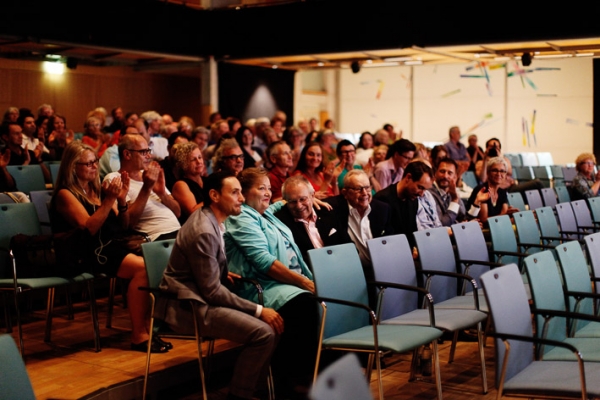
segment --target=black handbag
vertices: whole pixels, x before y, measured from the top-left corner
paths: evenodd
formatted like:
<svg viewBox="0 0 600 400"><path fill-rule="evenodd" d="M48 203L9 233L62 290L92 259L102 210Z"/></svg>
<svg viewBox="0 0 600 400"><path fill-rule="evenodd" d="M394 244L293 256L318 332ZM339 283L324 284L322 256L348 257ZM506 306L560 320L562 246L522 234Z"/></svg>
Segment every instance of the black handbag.
<svg viewBox="0 0 600 400"><path fill-rule="evenodd" d="M112 238L112 241L125 248L131 253L136 254L134 255L142 256L142 249L141 247L142 243L150 242L150 238L146 233L132 230L128 230Z"/></svg>
<svg viewBox="0 0 600 400"><path fill-rule="evenodd" d="M82 251L85 247L85 240L90 237L88 231L83 229L76 229L67 232L45 235L33 235L17 234L11 238L10 246L16 263L18 279L29 278L60 277L71 278L85 272L85 265Z"/></svg>

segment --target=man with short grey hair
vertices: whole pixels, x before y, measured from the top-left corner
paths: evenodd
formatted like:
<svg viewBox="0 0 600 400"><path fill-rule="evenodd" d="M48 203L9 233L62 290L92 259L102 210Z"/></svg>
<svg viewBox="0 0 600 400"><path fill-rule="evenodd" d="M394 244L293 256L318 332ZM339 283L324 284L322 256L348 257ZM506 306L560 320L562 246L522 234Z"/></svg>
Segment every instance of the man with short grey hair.
<svg viewBox="0 0 600 400"><path fill-rule="evenodd" d="M335 215L335 210L330 211L323 207L319 210L315 210L313 203L315 190L309 181L301 175L294 175L284 182L282 188L282 195L287 204L274 214L291 230L295 241L301 252L304 260L308 262L307 250L345 243L348 242L346 233L339 229Z"/></svg>

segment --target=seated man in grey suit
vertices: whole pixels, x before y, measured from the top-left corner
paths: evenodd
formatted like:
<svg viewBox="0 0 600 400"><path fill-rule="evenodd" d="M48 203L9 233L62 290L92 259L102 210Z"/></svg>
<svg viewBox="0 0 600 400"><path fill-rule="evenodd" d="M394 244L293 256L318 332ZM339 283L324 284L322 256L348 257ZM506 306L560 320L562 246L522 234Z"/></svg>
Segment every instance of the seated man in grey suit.
<svg viewBox="0 0 600 400"><path fill-rule="evenodd" d="M309 181L301 175L296 175L289 178L283 183L282 190L283 199L287 201L286 206L274 214L292 231L296 245L300 248L304 261L308 261L307 251L311 249L347 243L347 233L340 231L335 214L335 210L330 211L323 207L316 211L313 205L315 191Z"/></svg>
<svg viewBox="0 0 600 400"><path fill-rule="evenodd" d="M239 181L231 173L219 172L204 179L204 208L193 213L178 233L167 268L161 281L160 288L177 296L178 300L159 299L156 310L156 316L164 320L177 332L188 333L194 330L192 312L196 314L201 335L231 340L245 345L236 363L227 399L233 400L253 398L257 382L269 361L276 344L276 335L283 333L283 320L275 310L261 306L237 296L227 288L233 279L228 269L222 236L224 229L223 221L230 215L240 215L243 198ZM195 308L184 307L186 303L179 300L195 300Z"/></svg>
<svg viewBox="0 0 600 400"><path fill-rule="evenodd" d="M326 199L333 207L333 211L338 218L340 230L347 235L346 243L352 241L356 245L362 265L366 280L374 280L373 269L367 244L367 240L393 234L392 217L392 212L389 205L372 197L372 189L368 175L362 170L355 169L348 172L344 178L344 187L341 195ZM369 301L372 308L376 303L376 297L375 288L369 285Z"/></svg>

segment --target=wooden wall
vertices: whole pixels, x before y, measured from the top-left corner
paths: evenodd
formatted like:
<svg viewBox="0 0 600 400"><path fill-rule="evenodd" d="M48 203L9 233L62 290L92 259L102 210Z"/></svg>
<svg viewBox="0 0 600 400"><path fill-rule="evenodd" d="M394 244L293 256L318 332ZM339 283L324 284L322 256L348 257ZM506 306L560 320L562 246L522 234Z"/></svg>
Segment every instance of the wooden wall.
<svg viewBox="0 0 600 400"><path fill-rule="evenodd" d="M44 103L50 103L57 112L66 116L68 128L81 132L87 113L100 105L109 111L118 106L122 107L125 113L130 112L140 113L150 110L171 114L175 120L184 115L190 116L197 123L201 122L200 71L189 73L185 76L159 73L136 72L129 68L121 67L93 67L79 66L74 70L66 69L64 75L50 75L44 72L40 62L9 60L1 59L0 64L0 110L2 114L10 106L30 108L36 114L38 106Z"/></svg>

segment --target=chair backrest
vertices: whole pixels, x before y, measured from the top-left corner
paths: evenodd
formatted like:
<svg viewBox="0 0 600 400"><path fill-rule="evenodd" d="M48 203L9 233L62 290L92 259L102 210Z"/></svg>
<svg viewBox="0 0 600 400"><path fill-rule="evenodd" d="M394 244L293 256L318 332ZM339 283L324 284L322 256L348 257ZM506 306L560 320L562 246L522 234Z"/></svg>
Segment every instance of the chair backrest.
<svg viewBox="0 0 600 400"><path fill-rule="evenodd" d="M563 166L562 168L563 176L564 181L566 185L570 185L577 174L577 171L575 167L567 167Z"/></svg>
<svg viewBox="0 0 600 400"><path fill-rule="evenodd" d="M516 171L518 180L524 182L532 180L535 178L533 174L533 172L530 166L516 166L518 167L513 167L513 171Z"/></svg>
<svg viewBox="0 0 600 400"><path fill-rule="evenodd" d="M313 400L343 400L347 399L364 400L372 400L371 390L364 378L360 364L356 354L350 353L333 363L320 373L310 392L309 398Z"/></svg>
<svg viewBox="0 0 600 400"><path fill-rule="evenodd" d="M170 239L168 240L156 241L152 242L142 243L142 251L146 267L148 277L149 287L154 288L158 287L162 278L163 274L167 267L170 255L176 239Z"/></svg>
<svg viewBox="0 0 600 400"><path fill-rule="evenodd" d="M436 228L414 232L414 237L417 245L421 266L423 270L431 270L451 272L457 273L457 268L453 248L446 227ZM425 288L432 294L435 302L440 302L457 296L458 292L457 282L456 278L440 276L436 276L431 279L430 286Z"/></svg>
<svg viewBox="0 0 600 400"><path fill-rule="evenodd" d="M535 210L541 235L541 236L551 238L558 238L556 239L549 239L543 240L544 244L549 245L555 246L560 243L559 239L561 236L559 230L559 226L556 217L552 208L548 206Z"/></svg>
<svg viewBox="0 0 600 400"><path fill-rule="evenodd" d="M508 201L509 205L518 209L521 211L525 211L526 209L524 201L522 196L520 192L516 192L512 193L507 193Z"/></svg>
<svg viewBox="0 0 600 400"><path fill-rule="evenodd" d="M7 166L7 170L13 177L17 186L18 190L27 194L35 190L46 190L45 182L42 170L40 165L21 165L17 166L15 165L11 166Z"/></svg>
<svg viewBox="0 0 600 400"><path fill-rule="evenodd" d="M577 226L583 228L585 227L589 229L594 226L591 213L586 200L576 200L571 202L571 206L576 219Z"/></svg>
<svg viewBox="0 0 600 400"><path fill-rule="evenodd" d="M524 211L513 214L513 217L519 242L525 244L541 244L540 232L537 225L533 211ZM529 247L527 253L531 254L540 251L540 247ZM519 251L525 252L524 247Z"/></svg>
<svg viewBox="0 0 600 400"><path fill-rule="evenodd" d="M558 203L566 203L571 201L571 197L567 187L565 186L557 186L553 189L555 189L557 195L558 201Z"/></svg>
<svg viewBox="0 0 600 400"><path fill-rule="evenodd" d="M539 190L541 191L540 192L544 202L544 206L553 207L557 204L558 204L556 191L552 188L543 188Z"/></svg>
<svg viewBox="0 0 600 400"><path fill-rule="evenodd" d="M0 335L0 371L0 398L4 400L33 400L36 398L24 363L22 358L13 339L9 334Z"/></svg>
<svg viewBox="0 0 600 400"><path fill-rule="evenodd" d="M534 336L528 300L519 269L514 263L491 270L482 275L481 279L487 303L492 317L494 329L497 333L512 334L530 337ZM532 344L522 341L511 341L511 356L508 360L506 375L506 381L534 362ZM499 338L496 342L496 386L498 386L504 362L505 347Z"/></svg>
<svg viewBox="0 0 600 400"><path fill-rule="evenodd" d="M538 208L540 208L544 206L541 195L539 190L535 189L533 190L529 190L525 192L525 194L529 208L529 210L534 210Z"/></svg>
<svg viewBox="0 0 600 400"><path fill-rule="evenodd" d="M517 166L521 166L523 165L521 156L520 154L510 153L505 153L505 155L509 160L511 164L513 167Z"/></svg>
<svg viewBox="0 0 600 400"><path fill-rule="evenodd" d="M594 277L600 277L600 232L591 234L587 235L584 238L586 244L586 248L591 270L591 275ZM596 283L595 287L596 293L600 293L600 285Z"/></svg>
<svg viewBox="0 0 600 400"><path fill-rule="evenodd" d="M451 226L458 256L459 259L489 262L489 253L486 241L480 226L478 222L464 222L466 223L455 224ZM489 266L476 264L470 265L468 270L465 269L465 265L461 264L461 272L469 275L475 279L480 286L480 276L489 270ZM467 290L472 291L471 285L467 285Z"/></svg>
<svg viewBox="0 0 600 400"><path fill-rule="evenodd" d="M9 272L10 262L6 250L9 248L11 237L19 233L30 235L39 235L41 232L37 214L33 203L15 203L11 204L0 204L0 250L0 278L12 277L12 273Z"/></svg>
<svg viewBox="0 0 600 400"><path fill-rule="evenodd" d="M47 165L51 175L52 179L53 185L56 185L56 182L60 165L60 161L52 161L50 162L46 162L45 164Z"/></svg>
<svg viewBox="0 0 600 400"><path fill-rule="evenodd" d="M556 212L561 231L577 232L578 230L577 222L570 202L566 203L561 203L557 204L556 208ZM571 233L567 234L562 234L562 238L569 240L574 240L579 239L579 235L575 233Z"/></svg>
<svg viewBox="0 0 600 400"><path fill-rule="evenodd" d="M542 182L543 186L547 188L551 187L552 177L552 175L549 167L547 166L534 166L532 167L531 167L534 175L536 179L538 179Z"/></svg>
<svg viewBox="0 0 600 400"><path fill-rule="evenodd" d="M30 191L30 197L31 201L35 206L41 228L42 234L48 234L52 233L51 228L49 212L49 205L52 197L53 191L51 190L44 190L42 191Z"/></svg>
<svg viewBox="0 0 600 400"><path fill-rule="evenodd" d="M563 243L556 247L556 253L560 262L560 267L565 287L569 291L574 291L588 293L592 293L592 286L590 278L590 274L584 253L578 241L571 241ZM569 310L580 313L593 315L593 299L589 298L584 298L578 301L571 295L568 299ZM589 323L589 321L582 320L575 320L574 332Z"/></svg>
<svg viewBox="0 0 600 400"><path fill-rule="evenodd" d="M412 251L408 241L405 235L401 234L372 239L368 241L368 245L373 266L375 280L379 281L397 283L415 286L418 284L414 262L412 256ZM418 296L416 292L404 290L387 289L384 294L383 301L379 306L378 315L381 320L386 320L411 311L418 308Z"/></svg>
<svg viewBox="0 0 600 400"><path fill-rule="evenodd" d="M525 269L530 287L533 303L535 309L545 309L561 311L565 311L565 302L559 268L553 255L549 249L526 257L524 261ZM560 317L555 317L549 320L546 326L543 315L536 315L536 335L541 338L545 338L559 341L563 341L566 337L566 322L564 318ZM549 350L552 346L545 346L544 352Z"/></svg>
<svg viewBox="0 0 600 400"><path fill-rule="evenodd" d="M550 169L552 176L552 182L554 187L557 186L563 186L565 185L563 172L562 167L563 166L556 165L552 165L551 164Z"/></svg>
<svg viewBox="0 0 600 400"><path fill-rule="evenodd" d="M552 154L549 152L539 152L535 155L537 155L538 161L538 165L541 166L550 166L554 164Z"/></svg>
<svg viewBox="0 0 600 400"><path fill-rule="evenodd" d="M599 222L600 224L600 198L596 197L591 197L587 199L589 208L591 212L593 221L595 222Z"/></svg>
<svg viewBox="0 0 600 400"><path fill-rule="evenodd" d="M345 244L309 250L308 254L313 270L317 296L339 299L368 305L368 297L366 283L359 256L354 243ZM324 338L339 334L365 326L369 323L369 316L363 309L331 303L327 303L327 315Z"/></svg>
<svg viewBox="0 0 600 400"><path fill-rule="evenodd" d="M537 166L538 164L538 159L536 153L532 152L522 152L524 153L520 153L522 161L522 165L525 166Z"/></svg>
<svg viewBox="0 0 600 400"><path fill-rule="evenodd" d="M501 215L488 218L488 222L490 230L490 234L492 243L492 247L494 251L501 251L518 252L517 242L510 218L508 215ZM519 263L518 257L510 255L505 255L501 256L497 256L496 261L504 264L515 263Z"/></svg>
<svg viewBox="0 0 600 400"><path fill-rule="evenodd" d="M466 171L462 174L462 178L463 182L472 188L474 188L478 185L477 180L477 179L474 172L472 171Z"/></svg>

